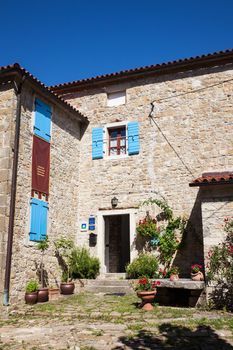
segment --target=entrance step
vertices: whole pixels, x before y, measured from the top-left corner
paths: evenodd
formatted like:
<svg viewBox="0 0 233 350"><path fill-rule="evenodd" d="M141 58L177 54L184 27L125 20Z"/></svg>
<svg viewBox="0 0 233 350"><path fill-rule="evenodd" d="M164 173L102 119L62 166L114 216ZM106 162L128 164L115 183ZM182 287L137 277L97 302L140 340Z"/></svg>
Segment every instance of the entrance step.
<svg viewBox="0 0 233 350"><path fill-rule="evenodd" d="M125 280L126 278L126 273L104 273L106 274L101 274L101 275L96 278L98 279L102 279L100 280L104 279L117 280Z"/></svg>
<svg viewBox="0 0 233 350"><path fill-rule="evenodd" d="M133 290L128 280L123 280L103 279L98 279L94 280L85 280L84 290L88 292L96 293L115 294L129 294L133 292Z"/></svg>

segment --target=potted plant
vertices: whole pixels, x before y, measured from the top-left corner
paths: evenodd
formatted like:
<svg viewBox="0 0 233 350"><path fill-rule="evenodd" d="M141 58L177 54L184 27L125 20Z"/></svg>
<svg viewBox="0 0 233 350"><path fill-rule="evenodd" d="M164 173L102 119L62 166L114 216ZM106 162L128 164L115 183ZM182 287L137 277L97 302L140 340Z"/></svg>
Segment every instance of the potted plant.
<svg viewBox="0 0 233 350"><path fill-rule="evenodd" d="M43 240L37 243L37 249L41 251L41 255L40 268L40 278L41 288L39 288L38 293L38 302L47 302L49 297L49 293L48 289L45 285L44 270L44 261L43 263L45 251L49 248L49 241L47 235L46 238Z"/></svg>
<svg viewBox="0 0 233 350"><path fill-rule="evenodd" d="M54 271L50 270L50 275L52 275L53 279L53 284L52 282L49 286L49 300L57 300L59 299L60 289L58 283L57 278L53 272Z"/></svg>
<svg viewBox="0 0 233 350"><path fill-rule="evenodd" d="M179 268L176 266L172 266L169 270L169 277L171 281L175 281L179 280Z"/></svg>
<svg viewBox="0 0 233 350"><path fill-rule="evenodd" d="M204 279L203 273L201 272L202 266L198 264L195 264L191 266L191 279L195 281L203 281Z"/></svg>
<svg viewBox="0 0 233 350"><path fill-rule="evenodd" d="M26 284L26 288L25 299L26 304L30 304L32 305L36 303L37 302L38 294L38 285L37 281L33 280L31 280Z"/></svg>
<svg viewBox="0 0 233 350"><path fill-rule="evenodd" d="M56 288L58 287L54 285L50 285L49 288L49 300L58 300L59 298L59 288Z"/></svg>
<svg viewBox="0 0 233 350"><path fill-rule="evenodd" d="M160 285L160 282L158 281L151 281L146 277L142 277L138 282L135 287L135 289L137 292L137 296L142 299L142 302L140 306L143 309L147 311L149 311L153 309L153 307L151 303L153 302L157 291L156 290L156 286Z"/></svg>
<svg viewBox="0 0 233 350"><path fill-rule="evenodd" d="M60 239L54 242L55 246L55 255L57 258L60 266L62 270L62 281L60 285L60 289L61 293L62 294L66 295L73 294L75 286L73 282L71 281L70 270L70 263L72 251L74 247L74 244L72 240L67 239L63 237L60 238Z"/></svg>

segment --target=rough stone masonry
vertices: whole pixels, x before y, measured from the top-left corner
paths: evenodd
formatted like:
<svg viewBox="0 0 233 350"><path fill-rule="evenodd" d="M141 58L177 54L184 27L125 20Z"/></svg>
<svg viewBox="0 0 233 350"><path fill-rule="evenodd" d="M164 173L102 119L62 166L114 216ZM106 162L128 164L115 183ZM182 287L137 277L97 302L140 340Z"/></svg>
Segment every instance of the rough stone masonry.
<svg viewBox="0 0 233 350"><path fill-rule="evenodd" d="M222 61L222 53L205 58L205 64L196 59L197 65L188 62L185 69L179 67L173 71L157 74L155 69L148 75L135 72L133 75L103 77L101 83L95 83L95 79L82 83L78 83L70 90L64 86L54 89L56 96L34 81L28 80L22 91L22 108L17 189L11 277L11 301L22 298L27 280L32 277L36 278L36 272L39 259L39 253L34 242L29 242L32 140L35 97L39 97L52 107L52 124L48 234L51 244L44 261L48 275L48 283L52 284L60 280L60 270L54 255L53 241L62 235L73 238L79 246L85 245L89 247L89 234L80 230L80 224L93 215L96 219L97 245L90 248L92 253L98 256L101 260L103 272L104 258L104 215L130 214L130 240L131 260L137 253L134 242L136 224L146 213L147 208L141 208L140 203L149 198L164 198L174 210L176 215L186 215L189 221L183 249L176 257L176 262L181 268L181 276L189 277L191 263L196 262L203 263L205 254L211 245L222 240L224 233L221 220L231 213L233 198L232 186L205 188L190 188L189 183L206 171L232 171L233 146L232 141L233 56L231 51L226 61ZM16 102L13 84L1 85L0 98L0 238L0 293L3 289L9 210ZM92 160L92 129L98 127L109 128L113 125L120 125L133 121L139 122L139 136L140 150L138 155L119 157L108 157L107 154L101 159ZM117 106L108 106L109 94L120 91L126 94L125 102ZM64 101L58 101L58 95L80 110L73 111L64 105ZM90 124L83 125L79 118L80 112L87 116ZM118 200L118 207L112 208L111 199L115 196ZM108 136L103 140L108 148ZM152 113L152 100L155 107Z"/></svg>

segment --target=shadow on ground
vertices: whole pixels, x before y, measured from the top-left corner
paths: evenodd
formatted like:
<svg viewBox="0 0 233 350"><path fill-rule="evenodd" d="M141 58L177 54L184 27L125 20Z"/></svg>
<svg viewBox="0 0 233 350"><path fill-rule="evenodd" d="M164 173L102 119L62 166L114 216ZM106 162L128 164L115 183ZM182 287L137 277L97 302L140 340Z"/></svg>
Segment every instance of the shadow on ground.
<svg viewBox="0 0 233 350"><path fill-rule="evenodd" d="M133 337L122 336L117 340L125 345L115 347L111 350L123 350L127 345L127 349L142 350L162 349L177 350L175 349L184 350L233 350L233 347L223 339L218 336L211 327L207 326L199 326L196 330L192 331L186 327L180 326L176 326L169 324L163 324L158 327L159 333L157 334L145 330L141 330Z"/></svg>

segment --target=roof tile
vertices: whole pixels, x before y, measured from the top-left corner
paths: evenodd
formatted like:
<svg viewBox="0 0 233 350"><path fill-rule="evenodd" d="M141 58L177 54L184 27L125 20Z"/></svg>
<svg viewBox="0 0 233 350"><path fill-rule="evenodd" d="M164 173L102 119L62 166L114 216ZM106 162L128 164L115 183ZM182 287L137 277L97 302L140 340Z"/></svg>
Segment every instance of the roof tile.
<svg viewBox="0 0 233 350"><path fill-rule="evenodd" d="M192 186L196 186L211 185L229 184L233 184L233 172L229 171L224 171L226 172L219 172L207 173L203 173L202 176L195 179L188 185Z"/></svg>

